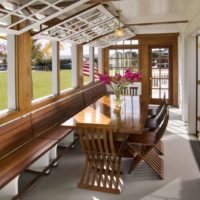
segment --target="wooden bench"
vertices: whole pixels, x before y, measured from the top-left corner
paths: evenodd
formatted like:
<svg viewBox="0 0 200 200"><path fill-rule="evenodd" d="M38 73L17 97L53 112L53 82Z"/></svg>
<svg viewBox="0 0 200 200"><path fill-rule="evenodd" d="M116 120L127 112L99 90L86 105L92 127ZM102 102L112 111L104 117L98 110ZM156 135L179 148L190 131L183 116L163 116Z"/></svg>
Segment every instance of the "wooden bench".
<svg viewBox="0 0 200 200"><path fill-rule="evenodd" d="M62 126L61 125L62 122L71 117L84 108L84 101L82 92L74 95L63 99L42 108L34 111L24 116L22 116L12 121L7 123L0 126L0 199L6 198L11 199L16 195L18 195L18 182L19 176L23 171L27 169L43 173L48 171L50 166L56 164L57 158L57 144L61 141L72 132L72 130Z"/></svg>
<svg viewBox="0 0 200 200"><path fill-rule="evenodd" d="M97 100L98 99L107 94L107 92L106 85L105 85L102 83L98 83L98 84L92 87L88 88L83 91L83 96L85 104L85 106L87 106L91 104Z"/></svg>
<svg viewBox="0 0 200 200"><path fill-rule="evenodd" d="M57 152L57 146L60 144L65 146L69 146L69 143L73 142L73 130L60 125L65 121L96 100L106 94L106 86L100 83L92 87L68 97L67 97L43 107L0 126L0 199L5 197L9 199L20 197L18 190L18 180L21 173L27 169L39 172L42 174L48 172L49 168L57 164L58 157Z"/></svg>
<svg viewBox="0 0 200 200"><path fill-rule="evenodd" d="M13 197L18 194L18 183L19 175L33 163L40 158L52 148L56 144L56 140L43 139L35 138L32 130L30 114L29 114L16 119L15 120L0 126L0 190L0 199L4 199L6 197L11 199Z"/></svg>

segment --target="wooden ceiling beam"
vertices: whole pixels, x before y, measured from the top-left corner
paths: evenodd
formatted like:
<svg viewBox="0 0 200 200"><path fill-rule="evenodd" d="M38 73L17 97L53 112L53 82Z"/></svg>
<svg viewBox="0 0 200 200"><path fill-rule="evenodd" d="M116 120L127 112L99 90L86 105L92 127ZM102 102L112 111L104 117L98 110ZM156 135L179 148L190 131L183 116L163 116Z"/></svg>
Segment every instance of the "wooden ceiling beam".
<svg viewBox="0 0 200 200"><path fill-rule="evenodd" d="M142 26L155 25L170 24L183 23L187 23L190 21L186 20L181 20L183 21L169 21L159 22L145 23L140 23L130 24L126 24L124 25L128 27L131 26Z"/></svg>

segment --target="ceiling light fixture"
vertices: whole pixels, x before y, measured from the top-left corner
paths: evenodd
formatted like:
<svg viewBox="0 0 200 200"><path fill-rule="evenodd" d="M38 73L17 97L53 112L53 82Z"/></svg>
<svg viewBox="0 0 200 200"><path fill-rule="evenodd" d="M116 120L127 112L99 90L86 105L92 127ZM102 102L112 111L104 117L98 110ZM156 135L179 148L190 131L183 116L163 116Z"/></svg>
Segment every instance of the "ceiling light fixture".
<svg viewBox="0 0 200 200"><path fill-rule="evenodd" d="M124 30L122 26L121 28L120 17L121 10L118 10L116 11L118 15L117 16L119 23L118 27L115 29L115 36L116 38L120 38L124 37Z"/></svg>

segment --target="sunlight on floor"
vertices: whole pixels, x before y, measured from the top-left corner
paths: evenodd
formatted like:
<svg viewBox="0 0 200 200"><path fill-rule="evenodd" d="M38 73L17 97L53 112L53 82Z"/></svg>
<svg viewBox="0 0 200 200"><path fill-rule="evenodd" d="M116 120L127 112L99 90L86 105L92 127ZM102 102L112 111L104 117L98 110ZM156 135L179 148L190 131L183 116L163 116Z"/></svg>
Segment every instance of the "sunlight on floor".
<svg viewBox="0 0 200 200"><path fill-rule="evenodd" d="M178 135L182 137L187 140L193 139L194 136L193 135L189 135L188 132L188 124L182 121L181 119L182 111L180 109L174 108L170 108L169 111L170 119L167 127L167 131L170 133L173 133ZM170 139L174 138L173 137L173 135L169 135L165 138ZM177 115L179 115L180 119L177 119Z"/></svg>

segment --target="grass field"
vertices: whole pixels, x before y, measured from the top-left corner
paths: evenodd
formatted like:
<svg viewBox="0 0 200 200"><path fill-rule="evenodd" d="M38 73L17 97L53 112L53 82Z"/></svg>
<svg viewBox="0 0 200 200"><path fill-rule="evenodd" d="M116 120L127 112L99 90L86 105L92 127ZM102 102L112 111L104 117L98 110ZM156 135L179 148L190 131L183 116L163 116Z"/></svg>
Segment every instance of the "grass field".
<svg viewBox="0 0 200 200"><path fill-rule="evenodd" d="M0 72L0 110L7 108L7 73L5 72Z"/></svg>
<svg viewBox="0 0 200 200"><path fill-rule="evenodd" d="M32 82L33 92L33 99L37 99L42 97L50 95L52 92L52 77L51 79L52 72L48 71L34 71L32 72L32 76L33 84ZM8 108L7 107L7 73L5 72L0 72L0 110ZM71 70L61 70L60 75L60 89L63 90L69 88L71 88L71 81L72 83L71 76ZM89 79L88 77L84 77L84 81L88 81Z"/></svg>

